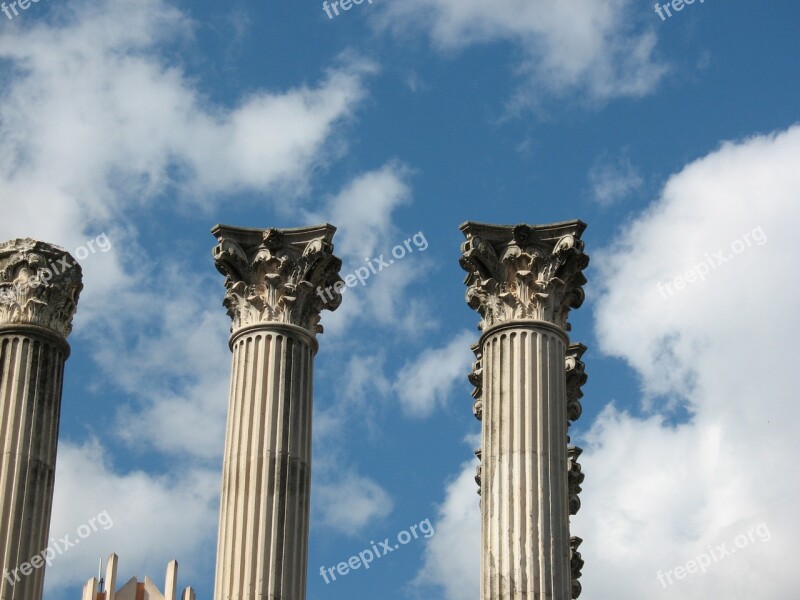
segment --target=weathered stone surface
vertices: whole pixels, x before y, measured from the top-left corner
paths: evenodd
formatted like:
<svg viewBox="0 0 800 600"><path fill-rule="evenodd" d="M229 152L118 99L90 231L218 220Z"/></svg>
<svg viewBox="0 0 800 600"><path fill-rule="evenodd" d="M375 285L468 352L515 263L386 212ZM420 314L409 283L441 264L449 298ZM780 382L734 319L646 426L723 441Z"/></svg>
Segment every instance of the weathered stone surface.
<svg viewBox="0 0 800 600"><path fill-rule="evenodd" d="M322 308L333 310L341 303L341 288L335 289L342 279L338 275L342 261L334 256L332 238L336 228L327 224L313 227L286 229L253 229L217 225L211 230L219 242L213 251L216 267L225 277L226 294L223 302L232 320L232 332L248 326L271 322L296 325L307 330L313 335L322 331L322 327L318 325ZM328 295L318 293L328 288Z"/></svg>
<svg viewBox="0 0 800 600"><path fill-rule="evenodd" d="M224 460L215 591L215 600L305 600L306 590L310 494L313 364L321 309L336 309L342 298L337 291L334 301L323 302L316 288L336 285L341 262L332 255L333 226L324 226L284 230L273 229L261 230L216 226L212 231L220 242L213 251L217 267L226 277L225 305L233 321L231 343L233 358Z"/></svg>
<svg viewBox="0 0 800 600"><path fill-rule="evenodd" d="M80 268L62 248L31 239L18 239L0 244L0 442L2 449L0 467L0 600L41 600L45 567L34 568L26 574L31 559L47 547L53 495L64 364L69 351L66 340L82 286Z"/></svg>

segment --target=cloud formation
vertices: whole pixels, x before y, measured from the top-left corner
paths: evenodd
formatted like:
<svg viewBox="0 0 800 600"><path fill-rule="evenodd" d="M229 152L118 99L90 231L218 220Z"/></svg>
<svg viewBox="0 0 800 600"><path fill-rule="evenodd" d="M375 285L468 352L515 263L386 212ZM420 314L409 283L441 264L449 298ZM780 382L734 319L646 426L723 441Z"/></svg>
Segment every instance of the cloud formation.
<svg viewBox="0 0 800 600"><path fill-rule="evenodd" d="M520 47L523 57L517 71L530 82L525 93L534 95L540 87L558 96L577 91L586 91L593 100L601 101L617 97L640 97L652 91L666 72L666 67L653 56L657 38L650 26L642 26L637 5L631 0L575 0L568 2L548 2L544 0L499 0L490 3L479 0L407 0L388 4L381 18L382 26L399 30L420 30L429 35L435 46L444 51L456 51L472 45L496 42L511 42Z"/></svg>
<svg viewBox="0 0 800 600"><path fill-rule="evenodd" d="M774 367L793 350L791 333L800 330L800 318L794 308L800 299L800 287L780 284L794 268L793 241L800 220L797 199L800 194L800 127L722 145L718 150L690 164L669 179L658 202L625 229L615 247L598 255L600 295L596 304L597 332L603 351L622 358L640 374L644 392L643 416L631 414L608 405L587 436L585 499L575 530L585 538L585 587L598 597L703 599L710 597L791 597L793 575L780 567L800 529L800 522L784 499L794 497L800 486L795 478L783 476L784 466L800 459L800 449L781 424L797 421L800 411L787 392L800 384L798 371ZM780 534L765 543L751 544L702 573L665 586L656 579L657 572L675 569L713 545L731 542L761 522ZM726 260L705 277L665 298L657 292L658 283L687 272L707 256L719 255ZM736 245L759 229L765 234L762 244ZM682 419L680 407L690 414Z"/></svg>
<svg viewBox="0 0 800 600"><path fill-rule="evenodd" d="M643 181L627 154L623 153L617 157L612 157L606 154L600 155L592 166L589 172L588 177L592 190L593 199L602 207L607 207L623 200L639 189Z"/></svg>
<svg viewBox="0 0 800 600"><path fill-rule="evenodd" d="M24 29L11 28L0 40L0 59L8 60L16 69L0 94L0 197L12 199L21 209L3 224L0 235L28 230L33 235L70 247L76 236L176 189L182 202L206 206L233 192L245 190L261 193L292 188L301 191L307 189L309 176L337 128L365 95L364 78L374 67L362 61L349 61L344 69L330 70L315 88L305 86L278 92L257 91L230 107L211 104L189 76L164 58L164 45L178 36L190 37L193 25L187 16L161 0L132 3L119 0L96 3L76 1L65 7L63 24L40 24ZM52 218L38 219L45 209Z"/></svg>
<svg viewBox="0 0 800 600"><path fill-rule="evenodd" d="M404 365L399 371L393 386L405 413L413 417L422 418L430 416L436 408L443 406L450 396L455 386L461 381L465 381L475 357L470 348L476 337L472 332L465 331L458 334L443 347L426 349L415 359Z"/></svg>
<svg viewBox="0 0 800 600"><path fill-rule="evenodd" d="M445 498L439 509L437 520L435 524L436 534L428 543L424 556L424 563L414 582L416 586L434 586L444 594L445 600L460 600L479 597L480 551L480 513L475 476L477 460L463 464L457 477L446 485Z"/></svg>

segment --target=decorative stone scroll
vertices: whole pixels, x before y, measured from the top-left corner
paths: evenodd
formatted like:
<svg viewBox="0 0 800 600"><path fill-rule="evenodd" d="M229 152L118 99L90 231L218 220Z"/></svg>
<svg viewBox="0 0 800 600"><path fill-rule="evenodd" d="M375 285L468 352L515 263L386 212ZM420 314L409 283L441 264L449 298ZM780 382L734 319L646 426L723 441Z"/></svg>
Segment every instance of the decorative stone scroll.
<svg viewBox="0 0 800 600"><path fill-rule="evenodd" d="M577 421L580 417L582 413L582 405L580 401L584 395L581 388L589 378L585 371L585 366L581 359L587 348L584 344L573 344L568 347L566 358L567 394L567 408L568 420L571 422Z"/></svg>
<svg viewBox="0 0 800 600"><path fill-rule="evenodd" d="M56 333L64 339L72 331L72 320L76 310L79 296L82 289L82 270L74 258L64 249L54 245L28 238L11 240L0 244L0 325L32 325L42 327Z"/></svg>
<svg viewBox="0 0 800 600"><path fill-rule="evenodd" d="M578 549L584 540L579 537L574 536L570 538L570 560L571 582L571 599L577 599L582 591L582 586L579 580L582 575L582 570L584 562Z"/></svg>
<svg viewBox="0 0 800 600"><path fill-rule="evenodd" d="M310 227L287 229L267 229L241 228L217 225L212 230L219 243L212 251L216 267L225 277L226 296L223 303L232 319L232 332L248 326L270 322L294 325L304 328L314 335L323 331L319 323L321 309L335 310L341 302L341 294L344 284L339 276L342 261L333 255L332 238L336 228L328 224Z"/></svg>
<svg viewBox="0 0 800 600"><path fill-rule="evenodd" d="M529 225L499 226L473 222L464 223L460 228L467 238L462 247L461 267L468 273L465 280L467 287L466 298L469 306L478 311L483 318L479 326L484 332L497 325L516 320L540 320L556 325L568 331L570 327L567 321L569 309L580 307L584 299L583 285L587 282L582 272L589 264L589 257L584 252L584 243L579 239L586 226L582 221L570 221L548 225L534 226Z"/></svg>
<svg viewBox="0 0 800 600"><path fill-rule="evenodd" d="M576 446L568 446L568 478L569 500L569 511L570 515L576 515L581 506L579 495L582 490L581 485L583 483L585 476L582 472L578 459L584 450Z"/></svg>
<svg viewBox="0 0 800 600"><path fill-rule="evenodd" d="M580 418L582 411L581 399L583 395L582 387L588 379L584 363L580 360L587 349L584 344L571 344L568 349L566 355L566 374L567 408L568 421L573 422ZM580 495L585 477L578 459L583 452L581 448L572 445L568 447L568 472L569 514L575 516L581 507ZM580 570L584 563L577 551L577 547L582 542L581 538L573 537L570 542L577 540L571 552L572 559L571 563L572 579L571 588L572 598L577 598L581 592L581 585L577 580L580 576Z"/></svg>
<svg viewBox="0 0 800 600"><path fill-rule="evenodd" d="M473 406L473 415L482 422L483 414L482 388L483 384L482 354L479 342L470 347L477 358L468 376L469 381L474 387L471 395L474 399ZM482 464L479 464L476 469L476 473L475 480L478 486L478 495L481 495L481 486ZM482 448L478 447L474 452L479 461L482 461Z"/></svg>
<svg viewBox="0 0 800 600"><path fill-rule="evenodd" d="M476 361L473 366L468 378L470 382L474 387L472 394L474 400L473 405L473 413L478 420L482 421L483 414L482 389L482 379L483 375L482 360L482 353L479 344L475 343L471 348L476 357Z"/></svg>
<svg viewBox="0 0 800 600"><path fill-rule="evenodd" d="M473 452L478 459L480 461L476 469L476 473L475 480L478 486L478 492L477 490L478 495L481 495L481 489L482 467L482 448L478 448Z"/></svg>

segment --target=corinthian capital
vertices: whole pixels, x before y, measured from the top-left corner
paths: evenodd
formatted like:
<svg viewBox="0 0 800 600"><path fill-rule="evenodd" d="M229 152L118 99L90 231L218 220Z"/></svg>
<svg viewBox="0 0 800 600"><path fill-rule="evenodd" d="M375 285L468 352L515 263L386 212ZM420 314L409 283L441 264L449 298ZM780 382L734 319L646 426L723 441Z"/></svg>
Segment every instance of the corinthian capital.
<svg viewBox="0 0 800 600"><path fill-rule="evenodd" d="M82 286L82 270L73 257L63 248L28 238L11 240L0 244L0 327L10 325L33 325L45 328L66 339L72 329L72 321Z"/></svg>
<svg viewBox="0 0 800 600"><path fill-rule="evenodd" d="M582 221L570 221L548 225L531 225L500 226L471 222L464 223L460 228L467 238L462 247L461 267L468 273L465 282L468 288L466 295L468 304L482 315L481 330L486 331L496 325L515 320L536 320L545 321L569 330L567 319L569 308L579 308L584 298L582 287L587 281L582 273L590 259L583 251L584 245L580 237L586 226Z"/></svg>
<svg viewBox="0 0 800 600"><path fill-rule="evenodd" d="M332 238L336 228L328 224L304 228L276 229L239 228L222 225L215 226L211 231L219 242L213 250L213 257L217 268L225 277L226 294L223 303L232 319L232 331L251 325L270 322L295 325L306 329L313 335L323 331L319 323L321 309L335 310L341 302L339 269L342 261L333 255Z"/></svg>

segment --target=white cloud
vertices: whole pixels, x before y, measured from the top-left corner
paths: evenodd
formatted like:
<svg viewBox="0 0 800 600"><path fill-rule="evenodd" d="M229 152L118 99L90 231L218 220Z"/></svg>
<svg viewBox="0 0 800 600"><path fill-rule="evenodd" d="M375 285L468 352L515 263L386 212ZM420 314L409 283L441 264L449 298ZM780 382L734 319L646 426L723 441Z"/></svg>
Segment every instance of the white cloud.
<svg viewBox="0 0 800 600"><path fill-rule="evenodd" d="M379 484L368 478L352 473L348 473L336 482L322 482L314 486L312 502L321 522L328 527L349 535L356 535L372 522L386 517L393 511L393 499Z"/></svg>
<svg viewBox="0 0 800 600"><path fill-rule="evenodd" d="M401 368L392 387L398 396L404 411L410 416L422 418L430 416L436 408L446 403L453 389L461 379L466 380L471 365L475 358L470 348L476 341L476 334L466 331L457 335L446 345L439 348L426 350L415 359Z"/></svg>
<svg viewBox="0 0 800 600"><path fill-rule="evenodd" d="M582 510L572 531L584 538L584 588L589 598L678 598L682 600L754 597L793 598L795 580L789 559L800 524L790 501L800 490L797 478L787 477L784 469L800 460L800 450L785 425L800 419L800 410L787 392L800 385L798 370L782 367L782 358L793 355L793 337L800 329L796 306L800 300L800 288L791 283L800 213L796 199L800 196L800 126L783 132L727 144L670 178L659 201L625 229L616 248L596 254L600 295L596 307L598 336L604 351L624 358L641 375L650 417L638 417L608 405L587 436L588 448L582 459L586 475ZM665 586L656 579L656 572L672 570L720 543L729 545L762 522L773 532L770 541L757 540L707 569ZM657 292L657 284L683 275L718 250L731 259L666 298ZM742 245L745 237L760 228L766 235L762 244ZM692 417L675 425L673 408L683 403Z"/></svg>
<svg viewBox="0 0 800 600"><path fill-rule="evenodd" d="M382 18L382 26L400 29L416 27L427 32L438 47L449 52L475 44L499 41L516 43L523 50L524 58L518 70L531 79L530 93L542 87L558 95L577 90L586 90L592 98L601 100L619 96L640 96L652 91L666 70L652 57L656 41L652 28L636 31L638 6L631 0L573 0L569 2L548 2L544 0L497 0L493 2L478 0L406 0L388 4Z"/></svg>
<svg viewBox="0 0 800 600"><path fill-rule="evenodd" d="M221 279L209 272L207 277L199 277L167 261L163 269L153 266L147 274L142 273L116 289L101 289L81 301L75 332L87 347L100 370L87 385L93 389L103 385L109 398L125 394L130 400L110 404L116 409L115 442L125 442L134 447L146 444L148 449L185 457L216 460L222 452L227 403L231 357L227 343L230 322L220 305L224 290ZM170 281L169 289L151 289L151 281Z"/></svg>
<svg viewBox="0 0 800 600"><path fill-rule="evenodd" d="M63 587L83 582L96 574L98 558L105 558L114 551L120 555L120 577L126 579L135 574L154 576L159 587L163 586L155 574L163 573L168 561L177 558L181 561L181 580L190 582L201 575L206 565L199 564L197 549L215 546L218 517L218 499L221 479L217 470L174 470L168 475L154 475L136 471L120 473L113 468L104 450L95 439L80 446L60 444L51 530L51 536L60 539L69 534L71 542L79 538L78 528L96 518L98 525L97 530L56 558L51 566L47 568L46 594L57 596ZM107 511L107 517L97 517Z"/></svg>
<svg viewBox="0 0 800 600"><path fill-rule="evenodd" d="M409 182L412 173L410 169L398 161L390 161L378 169L363 173L354 178L319 210L307 213L305 219L309 222L327 221L336 224L335 252L343 261L341 275L343 279L361 269L364 286L357 282L354 287L345 288L343 302L335 313L324 313L323 317L328 343L340 337L348 335L357 321L369 321L404 331L409 335L417 335L435 324L435 320L419 297L409 297L409 288L417 290L420 278L426 276L430 265L424 258L428 245L424 231L402 232L394 223L395 211L411 203L412 192ZM402 246L410 237L412 241L405 248L411 248L400 261L391 256L392 249L398 245Z"/></svg>
<svg viewBox="0 0 800 600"><path fill-rule="evenodd" d="M328 200L322 214L318 213L308 216L309 220L324 218L337 225L337 250L344 256L362 263L364 258L372 257L387 245L396 242L392 237L398 235L392 220L393 214L399 208L411 203L411 190L408 180L411 174L410 170L400 162L392 161L377 169L360 174L352 180L334 196Z"/></svg>
<svg viewBox="0 0 800 600"><path fill-rule="evenodd" d="M383 354L351 356L344 364L340 376L326 379L335 381L335 385L315 390L312 495L313 518L328 528L350 535L356 535L375 522L386 518L393 510L394 502L390 494L374 480L358 473L358 468L349 456L346 446L362 423L372 438L380 440L383 434L379 424L384 401L391 387L383 374L384 360ZM319 408L327 402L327 408Z"/></svg>
<svg viewBox="0 0 800 600"><path fill-rule="evenodd" d="M600 206L607 207L626 198L641 187L642 179L626 154L613 158L605 154L597 158L587 176L592 187L593 198Z"/></svg>
<svg viewBox="0 0 800 600"><path fill-rule="evenodd" d="M473 461L464 464L457 478L448 484L445 491L445 500L439 508L439 515L435 527L435 534L429 541L426 547L423 566L413 583L422 586L435 586L442 589L445 600L462 600L466 598L477 598L479 594L480 554L480 513L475 476L477 461Z"/></svg>
<svg viewBox="0 0 800 600"><path fill-rule="evenodd" d="M364 96L363 77L375 68L361 60L346 61L347 67L329 72L316 88L300 87L280 92L256 91L232 107L214 106L179 67L168 65L159 53L164 42L191 35L192 23L185 15L160 0L131 3L120 0L100 2L74 2L63 9L67 16L61 24L8 30L0 40L0 57L17 68L0 95L0 197L3 205L16 207L0 227L0 238L25 233L70 247L79 241L85 230L94 230L147 201L181 189L182 201L207 205L234 191L306 190L308 173L318 164L336 129Z"/></svg>
<svg viewBox="0 0 800 600"><path fill-rule="evenodd" d="M349 357L342 366L340 375L331 378L337 383L323 390L318 390L314 416L314 442L323 444L322 454L330 456L331 444L336 448L346 437L349 429L363 422L372 436L378 440L382 435L379 423L381 414L391 390L391 384L385 374L385 354L381 351L377 351L373 354L357 354ZM352 353L354 345L347 345ZM325 403L327 408L320 408Z"/></svg>

